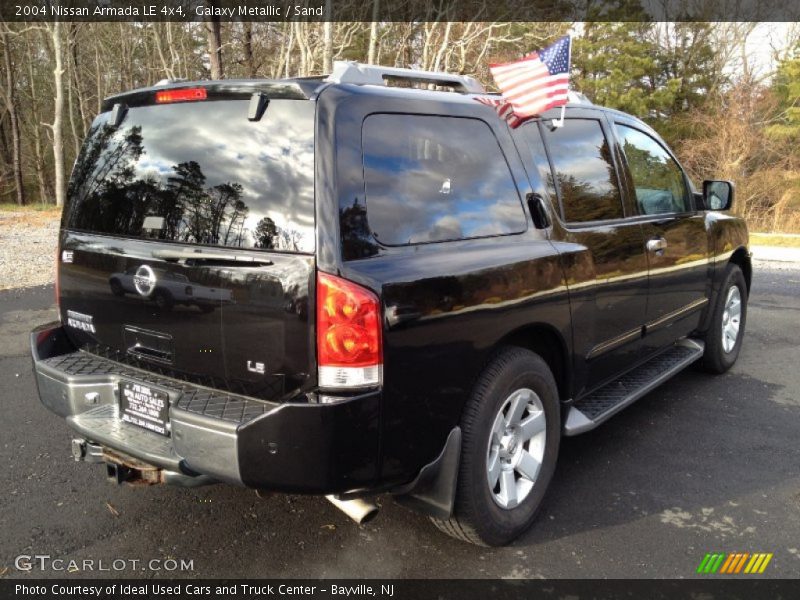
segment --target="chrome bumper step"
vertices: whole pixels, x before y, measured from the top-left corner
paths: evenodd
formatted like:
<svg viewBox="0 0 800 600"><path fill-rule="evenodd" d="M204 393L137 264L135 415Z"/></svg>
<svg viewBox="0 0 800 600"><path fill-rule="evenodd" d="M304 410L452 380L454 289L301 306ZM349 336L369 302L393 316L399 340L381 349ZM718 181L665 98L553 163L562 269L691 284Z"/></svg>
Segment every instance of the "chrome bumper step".
<svg viewBox="0 0 800 600"><path fill-rule="evenodd" d="M176 454L171 438L155 434L145 429L126 424L119 418L117 405L100 405L86 412L67 417L68 424L77 432L98 443L136 457L145 462L169 470L178 472L182 471L180 464L182 459Z"/></svg>
<svg viewBox="0 0 800 600"><path fill-rule="evenodd" d="M677 342L674 346L652 358L643 364L577 401L570 409L564 428L564 434L568 436L576 435L591 430L621 410L646 394L701 357L704 351L704 342L697 340L685 339Z"/></svg>

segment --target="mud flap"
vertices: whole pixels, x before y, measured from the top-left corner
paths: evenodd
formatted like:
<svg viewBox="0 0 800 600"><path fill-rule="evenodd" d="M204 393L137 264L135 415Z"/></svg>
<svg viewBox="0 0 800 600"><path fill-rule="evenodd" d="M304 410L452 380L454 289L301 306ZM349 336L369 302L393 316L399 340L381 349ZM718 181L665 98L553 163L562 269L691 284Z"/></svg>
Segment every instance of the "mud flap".
<svg viewBox="0 0 800 600"><path fill-rule="evenodd" d="M461 427L454 427L449 434L443 450L435 460L422 468L417 478L400 491L394 493L394 499L400 504L423 514L440 519L447 519L452 516L455 498L460 461L461 443Z"/></svg>

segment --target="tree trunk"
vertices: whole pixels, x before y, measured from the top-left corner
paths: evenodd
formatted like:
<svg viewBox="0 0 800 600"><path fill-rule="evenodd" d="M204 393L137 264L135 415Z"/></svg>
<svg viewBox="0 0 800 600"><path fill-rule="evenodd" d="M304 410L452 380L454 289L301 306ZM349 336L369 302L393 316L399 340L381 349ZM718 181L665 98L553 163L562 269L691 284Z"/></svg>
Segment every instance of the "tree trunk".
<svg viewBox="0 0 800 600"><path fill-rule="evenodd" d="M331 21L332 17L332 0L325 0L325 20L323 24L323 42L322 73L330 73L332 70L333 54L333 25Z"/></svg>
<svg viewBox="0 0 800 600"><path fill-rule="evenodd" d="M73 64L71 58L73 51L73 47L77 42L75 38L75 23L68 23L67 38L68 42L67 51L67 66L66 70L67 76L67 103L69 120L73 141L73 156L77 157L82 139L82 135L79 135L75 118L74 95L74 79Z"/></svg>
<svg viewBox="0 0 800 600"><path fill-rule="evenodd" d="M88 125L91 119L86 113L85 104L85 94L82 81L79 70L78 33L77 27L73 39L71 54L69 58L74 79L73 82L73 88L75 92L78 106L78 110L80 114L80 130L81 138L85 137Z"/></svg>
<svg viewBox="0 0 800 600"><path fill-rule="evenodd" d="M332 23L329 21L325 21L323 25L323 62L322 69L324 73L329 73L332 71L333 45L333 32Z"/></svg>
<svg viewBox="0 0 800 600"><path fill-rule="evenodd" d="M0 41L3 45L3 57L6 74L6 89L5 98L9 115L12 138L12 161L16 201L18 205L25 205L25 194L22 175L21 154L21 146L19 120L17 112L15 87L8 38L4 29L0 26Z"/></svg>
<svg viewBox="0 0 800 600"><path fill-rule="evenodd" d="M244 29L244 60L248 75L249 78L256 78L257 75L253 53L253 43L252 22L247 21L243 23Z"/></svg>
<svg viewBox="0 0 800 600"><path fill-rule="evenodd" d="M162 43L161 41L162 25L154 23L150 25L153 35L154 42L164 75L168 79L176 79L174 71L172 68L172 64L168 62L164 53ZM166 22L166 26L169 27L170 23Z"/></svg>
<svg viewBox="0 0 800 600"><path fill-rule="evenodd" d="M97 108L96 112L100 113L102 109L102 102L104 97L100 61L100 44L95 44L95 72L96 96Z"/></svg>
<svg viewBox="0 0 800 600"><path fill-rule="evenodd" d="M63 81L63 55L61 35L61 21L56 21L51 25L47 26L52 36L55 64L53 72L55 85L54 118L52 126L55 180L55 194L56 205L60 207L64 205L65 199L65 172L63 146L63 135L62 128L64 104Z"/></svg>
<svg viewBox="0 0 800 600"><path fill-rule="evenodd" d="M379 0L373 0L372 13L372 21L370 27L370 33L368 47L368 55L367 62L370 64L375 64L377 52L378 40L378 24L379 4Z"/></svg>
<svg viewBox="0 0 800 600"><path fill-rule="evenodd" d="M44 203L49 202L51 194L45 170L45 159L42 142L40 117L38 107L38 100L39 96L37 92L36 83L33 66L33 60L28 60L28 71L31 103L30 108L34 145L34 149L35 167L39 192L39 202ZM26 49L29 56L32 55L29 38L26 35Z"/></svg>
<svg viewBox="0 0 800 600"><path fill-rule="evenodd" d="M219 16L212 16L207 19L205 24L207 35L210 63L211 79L222 79L224 76L222 59L221 36L221 25ZM208 6L213 6L213 2L207 0Z"/></svg>

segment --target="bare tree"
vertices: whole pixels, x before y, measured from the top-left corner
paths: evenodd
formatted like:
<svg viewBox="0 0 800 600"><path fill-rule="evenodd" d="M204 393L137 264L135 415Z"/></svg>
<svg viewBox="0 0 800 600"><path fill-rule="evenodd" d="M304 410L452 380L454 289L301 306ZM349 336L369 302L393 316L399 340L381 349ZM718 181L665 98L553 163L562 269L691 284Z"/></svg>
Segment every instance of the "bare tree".
<svg viewBox="0 0 800 600"><path fill-rule="evenodd" d="M370 64L375 64L377 56L378 44L378 28L379 4L380 0L373 0L372 7L372 20L370 26L370 33L368 47L368 53L367 62Z"/></svg>
<svg viewBox="0 0 800 600"><path fill-rule="evenodd" d="M332 71L333 51L333 25L331 21L332 15L332 0L325 0L325 21L323 24L323 53L322 68L323 72L328 73Z"/></svg>
<svg viewBox="0 0 800 600"><path fill-rule="evenodd" d="M3 46L3 59L6 78L6 86L2 93L9 116L12 139L12 161L16 200L18 205L25 205L25 192L23 182L21 155L21 141L15 88L14 71L12 67L11 52L8 35L4 26L0 25L0 40Z"/></svg>
<svg viewBox="0 0 800 600"><path fill-rule="evenodd" d="M51 38L54 62L53 72L55 93L54 98L53 124L44 124L49 127L52 133L55 182L55 198L57 206L63 206L65 199L65 173L63 139L63 119L64 103L63 80L63 53L61 29L61 22L57 20L52 23L44 23Z"/></svg>
<svg viewBox="0 0 800 600"><path fill-rule="evenodd" d="M211 16L205 21L205 26L207 34L208 49L210 64L211 79L222 79L224 75L222 57L221 24L219 16ZM208 6L212 7L215 5L210 0L206 0Z"/></svg>
<svg viewBox="0 0 800 600"><path fill-rule="evenodd" d="M244 52L244 61L248 78L255 78L257 75L253 51L253 41L252 22L243 22Z"/></svg>

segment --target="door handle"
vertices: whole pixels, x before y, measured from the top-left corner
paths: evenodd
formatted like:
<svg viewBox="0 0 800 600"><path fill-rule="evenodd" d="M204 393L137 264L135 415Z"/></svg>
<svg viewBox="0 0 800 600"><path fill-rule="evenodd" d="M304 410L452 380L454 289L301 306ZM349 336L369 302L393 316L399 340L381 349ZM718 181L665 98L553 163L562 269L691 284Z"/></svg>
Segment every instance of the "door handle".
<svg viewBox="0 0 800 600"><path fill-rule="evenodd" d="M551 223L546 209L544 205L544 199L539 193L530 193L526 196L528 205L534 225L538 229L546 229L550 227Z"/></svg>
<svg viewBox="0 0 800 600"><path fill-rule="evenodd" d="M667 241L663 237L659 237L654 239L648 240L646 246L648 251L656 253L662 253L668 247Z"/></svg>

